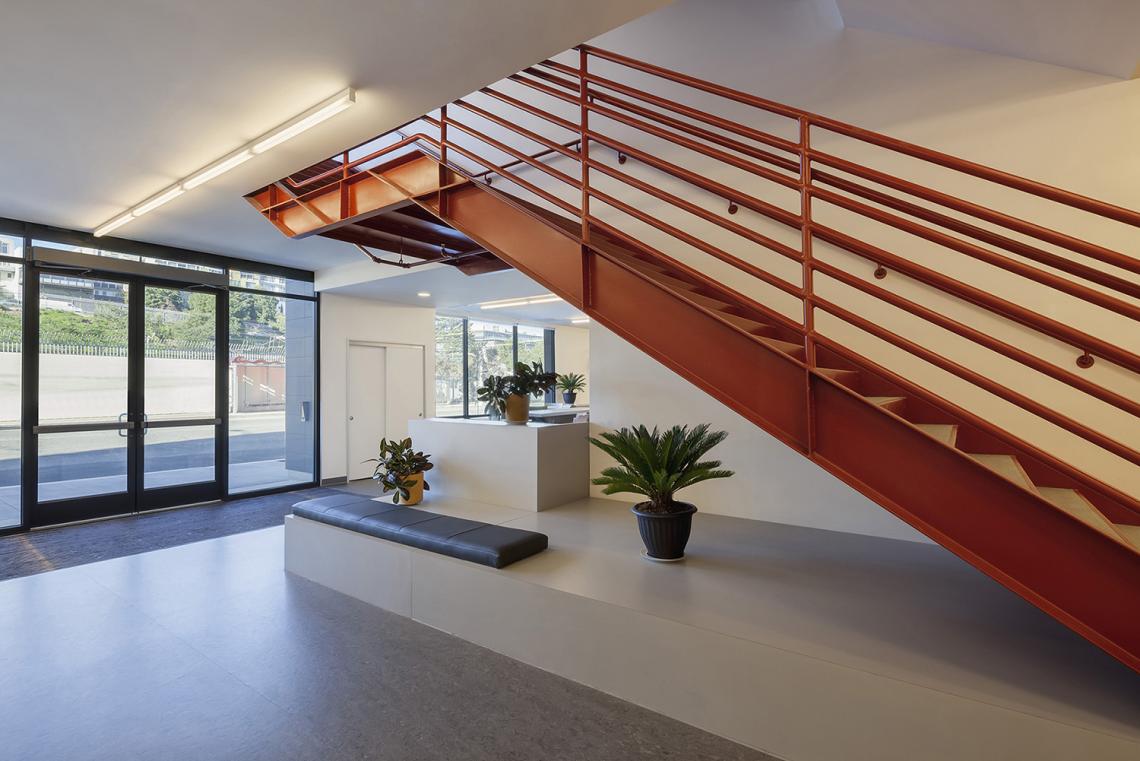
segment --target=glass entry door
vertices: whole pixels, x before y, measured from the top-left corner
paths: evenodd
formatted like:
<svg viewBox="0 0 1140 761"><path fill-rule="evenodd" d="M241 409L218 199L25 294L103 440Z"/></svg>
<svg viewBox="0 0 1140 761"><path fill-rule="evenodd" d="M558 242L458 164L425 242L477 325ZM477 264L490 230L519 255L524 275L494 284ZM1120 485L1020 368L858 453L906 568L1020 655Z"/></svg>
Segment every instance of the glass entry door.
<svg viewBox="0 0 1140 761"><path fill-rule="evenodd" d="M141 471L138 510L153 509L219 498L217 463L223 462L221 427L219 372L224 367L217 358L218 297L215 291L142 284L143 312L142 382L139 438Z"/></svg>
<svg viewBox="0 0 1140 761"><path fill-rule="evenodd" d="M39 299L37 372L38 414L32 429L36 489L29 525L38 526L116 515L215 499L222 495L217 465L221 458L225 366L218 357L219 306L217 292L156 284L134 279L81 275L45 269L34 272Z"/></svg>

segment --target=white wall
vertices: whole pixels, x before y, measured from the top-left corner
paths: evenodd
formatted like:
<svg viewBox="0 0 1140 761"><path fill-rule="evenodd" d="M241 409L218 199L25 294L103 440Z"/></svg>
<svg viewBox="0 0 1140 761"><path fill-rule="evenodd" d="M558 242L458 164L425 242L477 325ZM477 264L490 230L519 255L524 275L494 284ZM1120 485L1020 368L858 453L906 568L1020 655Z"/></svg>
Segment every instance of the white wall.
<svg viewBox="0 0 1140 761"><path fill-rule="evenodd" d="M584 328L555 326L555 363L558 374L579 373L586 376L586 388L578 393L575 404L584 406L590 404L590 331ZM561 391L556 389L557 400L561 402Z"/></svg>
<svg viewBox="0 0 1140 761"><path fill-rule="evenodd" d="M1140 208L1140 154L1136 140L1140 123L1140 80L1125 81L1033 62L843 27L831 0L798 2L720 0L716 2L680 2L599 38L597 44L745 90L1133 209ZM818 330L1124 491L1140 496L1140 468L817 310ZM816 220L1130 350L1140 353L1140 327L1135 322L954 252L817 202ZM1140 449L1140 420L820 275L816 280L817 293L1132 447ZM1133 255L1140 251L1140 231L839 139L816 130L813 145ZM894 273L878 284L1131 398L1140 397L1140 377L1100 359L1089 371L1075 371L1076 350ZM744 274L635 221L603 208L599 213L642 240L798 320L800 304ZM618 190L612 183L606 190L799 286L798 265L646 196ZM793 210L798 195L775 190L735 170L641 138L639 143L681 164ZM788 123L709 97L689 95L642 79L643 86L792 138ZM622 168L629 173L721 213L724 205L631 160ZM873 264L817 240L814 255L869 281ZM743 210L735 218L798 248L797 234ZM621 126L596 118L594 128L622 136ZM1082 258L1045 246L1072 259Z"/></svg>
<svg viewBox="0 0 1140 761"><path fill-rule="evenodd" d="M731 478L706 482L689 488L680 495L703 512L902 539L925 540L920 534L804 457L611 332L598 325L591 325L590 375L596 392L590 413L592 433L640 424L665 427L677 424L710 423L715 430L726 430L730 437L711 453L737 474ZM592 446L591 473L597 473L612 462L608 456ZM614 495L615 500L638 501L633 495ZM599 487L592 487L594 496L603 496Z"/></svg>
<svg viewBox="0 0 1140 761"><path fill-rule="evenodd" d="M346 477L347 354L349 342L356 341L423 346L425 354L425 416L434 416L434 309L411 307L389 303L327 294L322 294L320 319L321 341L320 381L321 385L321 479Z"/></svg>
<svg viewBox="0 0 1140 761"><path fill-rule="evenodd" d="M1135 141L1140 122L1140 80L1130 81L896 36L846 28L833 0L683 0L592 41L603 47L1130 208L1140 208L1140 152ZM1140 496L1140 468L817 310L817 330L1127 493ZM815 292L1130 446L1140 450L1140 421L1051 379L819 275ZM817 202L814 219L1130 350L1140 353L1140 327L1130 320L954 252ZM1140 232L1015 193L815 130L812 145L1132 255L1140 251ZM1140 398L1140 378L1100 358L1090 370L1076 371L1077 350L894 273L881 281L870 279L874 264L817 241L816 257L1129 397ZM595 201L591 212L673 257L798 321L800 302L730 266ZM593 185L798 286L801 280L800 265L593 171ZM799 196L733 168L643 135L601 116L592 116L591 128L798 213ZM597 61L591 70L794 140L794 123ZM632 160L619 169L723 216L726 203ZM592 389L608 410L624 401L632 411L642 409L639 389L616 373L591 378ZM800 235L743 209L733 219L798 248ZM496 86L576 121L574 108L506 81ZM532 169L526 178L576 204L576 191ZM705 404L704 394L682 383L669 403L677 407ZM770 484L784 475L759 462L752 467L756 483ZM568 136L514 113L519 121L555 140ZM573 176L579 172L577 162L561 159L552 165ZM591 157L617 167L612 151L597 148ZM504 134L464 113L464 119L502 138ZM492 99L475 96L481 106L494 108ZM534 146L506 137L516 147L534 150ZM495 159L503 158L483 147L478 152ZM1081 258L1041 243L1045 250ZM594 365L603 349L593 346ZM560 59L577 64L573 54Z"/></svg>

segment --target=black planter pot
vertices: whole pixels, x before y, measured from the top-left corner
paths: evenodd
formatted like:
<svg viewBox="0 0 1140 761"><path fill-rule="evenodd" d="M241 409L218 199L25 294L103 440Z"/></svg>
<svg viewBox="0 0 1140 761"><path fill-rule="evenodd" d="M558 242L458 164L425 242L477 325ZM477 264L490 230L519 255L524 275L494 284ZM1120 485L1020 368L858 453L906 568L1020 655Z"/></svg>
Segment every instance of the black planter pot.
<svg viewBox="0 0 1140 761"><path fill-rule="evenodd" d="M647 557L654 560L671 561L682 559L691 532L692 516L698 510L694 505L687 503L675 503L681 511L668 513L645 512L640 508L649 503L639 503L630 510L637 516L639 531L646 549Z"/></svg>
<svg viewBox="0 0 1140 761"><path fill-rule="evenodd" d="M563 392L562 397L565 404L573 405L575 401L577 396L576 392Z"/></svg>

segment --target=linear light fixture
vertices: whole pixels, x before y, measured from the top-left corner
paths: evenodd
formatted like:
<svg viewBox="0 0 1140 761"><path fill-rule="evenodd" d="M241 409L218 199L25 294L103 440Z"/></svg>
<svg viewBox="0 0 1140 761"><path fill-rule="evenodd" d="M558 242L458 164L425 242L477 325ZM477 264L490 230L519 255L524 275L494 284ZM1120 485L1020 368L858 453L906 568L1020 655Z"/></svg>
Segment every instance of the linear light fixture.
<svg viewBox="0 0 1140 761"><path fill-rule="evenodd" d="M138 217L152 210L161 206L186 192L181 185L176 185L166 190L134 208L131 212L132 217Z"/></svg>
<svg viewBox="0 0 1140 761"><path fill-rule="evenodd" d="M590 322L590 318L578 318L576 319L572 319L571 322L573 324L586 324Z"/></svg>
<svg viewBox="0 0 1140 761"><path fill-rule="evenodd" d="M190 190L204 184L254 157L252 151L248 149L244 149L191 176L181 184L185 190Z"/></svg>
<svg viewBox="0 0 1140 761"><path fill-rule="evenodd" d="M100 237L157 208L179 196L212 180L251 159L258 154L264 153L339 113L355 103L355 91L350 87L340 92L202 169L192 174L96 228L93 233L95 237Z"/></svg>
<svg viewBox="0 0 1140 761"><path fill-rule="evenodd" d="M352 88L347 88L286 123L254 143L251 149L254 154L260 154L286 141L341 112L355 103L355 94Z"/></svg>
<svg viewBox="0 0 1140 761"><path fill-rule="evenodd" d="M551 294L546 294L538 296L485 302L479 304L480 309L485 310L503 308L508 308L562 301L561 297Z"/></svg>

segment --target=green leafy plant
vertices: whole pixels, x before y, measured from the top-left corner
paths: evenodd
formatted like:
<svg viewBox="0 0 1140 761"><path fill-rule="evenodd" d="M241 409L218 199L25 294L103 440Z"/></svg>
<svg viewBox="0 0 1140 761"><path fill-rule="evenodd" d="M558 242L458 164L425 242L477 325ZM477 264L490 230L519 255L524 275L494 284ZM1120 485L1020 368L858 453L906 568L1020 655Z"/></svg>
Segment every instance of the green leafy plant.
<svg viewBox="0 0 1140 761"><path fill-rule="evenodd" d="M557 385L563 392L570 393L576 393L582 390L586 387L586 383L585 376L579 373L570 373L566 374L561 374L557 376Z"/></svg>
<svg viewBox="0 0 1140 761"><path fill-rule="evenodd" d="M554 386L557 380L557 374L552 372L545 372L541 363L536 361L529 365L522 362L516 364L514 374L506 377L508 394L516 394L524 396L538 396Z"/></svg>
<svg viewBox="0 0 1140 761"><path fill-rule="evenodd" d="M385 494L394 490L393 503L399 504L401 500L408 501L410 496L409 490L414 486L412 475L430 470L435 466L429 461L430 455L413 450L411 438L390 441L384 438L380 441L378 458L371 458L365 462L377 462L372 478L380 483ZM424 490L431 490L425 478L423 485Z"/></svg>
<svg viewBox="0 0 1140 761"><path fill-rule="evenodd" d="M728 437L725 431L710 432L708 423L692 427L676 425L662 433L655 427L651 432L644 425L601 434L600 439L590 438L590 442L612 457L618 464L604 469L599 477L592 479L592 483L604 487L604 494L631 493L644 495L648 501L638 507L646 512L665 513L681 511L673 497L677 491L705 480L731 477L733 472L722 468L719 460L701 460L709 451Z"/></svg>
<svg viewBox="0 0 1140 761"><path fill-rule="evenodd" d="M484 379L483 383L476 391L477 398L485 403L484 410L488 415L495 411L500 416L504 413L508 392L508 376L501 376L491 375Z"/></svg>

